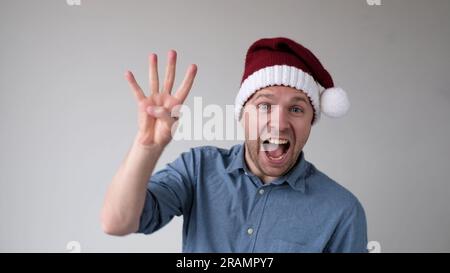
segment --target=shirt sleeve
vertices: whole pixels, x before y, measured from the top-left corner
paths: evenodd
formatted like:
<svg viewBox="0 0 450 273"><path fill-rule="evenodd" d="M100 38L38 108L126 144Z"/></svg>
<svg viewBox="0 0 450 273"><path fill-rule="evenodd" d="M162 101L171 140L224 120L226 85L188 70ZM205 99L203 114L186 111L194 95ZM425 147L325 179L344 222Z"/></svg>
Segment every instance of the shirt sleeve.
<svg viewBox="0 0 450 273"><path fill-rule="evenodd" d="M194 152L191 148L191 151L182 154L174 161L166 165L166 167L155 173L150 177L146 191L146 197L143 210L140 219L139 228L136 233L140 233L149 234L154 232L166 225L174 216L186 215L189 214L192 203L194 190L195 172Z"/></svg>
<svg viewBox="0 0 450 273"><path fill-rule="evenodd" d="M367 226L365 213L363 208L358 200L355 200L355 202L351 209L345 215L342 220L338 225L332 237L329 242L327 247L326 252L343 253L367 253Z"/></svg>

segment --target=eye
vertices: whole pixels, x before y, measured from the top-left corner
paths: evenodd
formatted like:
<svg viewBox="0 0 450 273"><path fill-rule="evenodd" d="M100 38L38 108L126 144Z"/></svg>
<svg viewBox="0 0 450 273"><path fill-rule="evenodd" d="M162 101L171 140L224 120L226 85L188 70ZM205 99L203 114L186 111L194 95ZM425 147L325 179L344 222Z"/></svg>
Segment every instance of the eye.
<svg viewBox="0 0 450 273"><path fill-rule="evenodd" d="M259 111L264 112L268 112L270 109L270 104L266 103L259 103L257 107Z"/></svg>
<svg viewBox="0 0 450 273"><path fill-rule="evenodd" d="M295 106L291 108L291 112L296 113L303 113L304 111L301 107Z"/></svg>

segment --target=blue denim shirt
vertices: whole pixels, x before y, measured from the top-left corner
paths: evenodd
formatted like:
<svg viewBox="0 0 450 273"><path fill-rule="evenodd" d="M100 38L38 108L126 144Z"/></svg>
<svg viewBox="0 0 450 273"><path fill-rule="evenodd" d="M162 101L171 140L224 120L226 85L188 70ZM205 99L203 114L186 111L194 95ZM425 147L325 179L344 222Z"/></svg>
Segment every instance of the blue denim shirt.
<svg viewBox="0 0 450 273"><path fill-rule="evenodd" d="M266 185L248 170L244 158L245 145L234 145L230 150L208 146L194 148L182 154L174 161L152 176L148 184L145 203L140 222L138 233L149 234L163 227L175 216L183 215L183 252L367 252L367 230L364 210L356 197L343 187L325 175L304 159L304 152L302 152L296 165L285 175Z"/></svg>

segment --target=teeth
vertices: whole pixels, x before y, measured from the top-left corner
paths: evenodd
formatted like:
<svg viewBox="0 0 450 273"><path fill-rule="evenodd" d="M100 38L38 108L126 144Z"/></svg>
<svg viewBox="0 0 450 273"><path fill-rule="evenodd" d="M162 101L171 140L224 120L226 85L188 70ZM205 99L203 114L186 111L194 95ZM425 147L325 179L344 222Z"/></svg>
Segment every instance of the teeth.
<svg viewBox="0 0 450 273"><path fill-rule="evenodd" d="M287 144L288 142L288 140L284 139L273 139L271 138L267 140L269 141L269 142L273 144Z"/></svg>
<svg viewBox="0 0 450 273"><path fill-rule="evenodd" d="M270 159L275 160L280 160L285 156L283 155L278 157L273 157L269 156Z"/></svg>

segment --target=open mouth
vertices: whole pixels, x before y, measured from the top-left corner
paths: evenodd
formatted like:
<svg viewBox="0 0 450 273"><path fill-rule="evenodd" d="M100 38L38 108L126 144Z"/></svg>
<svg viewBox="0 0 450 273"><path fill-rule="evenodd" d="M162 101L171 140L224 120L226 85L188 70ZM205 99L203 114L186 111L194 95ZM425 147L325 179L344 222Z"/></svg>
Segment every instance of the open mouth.
<svg viewBox="0 0 450 273"><path fill-rule="evenodd" d="M288 139L278 138L268 138L262 142L262 149L269 160L270 162L275 163L282 163L286 156L289 150L290 146L290 142Z"/></svg>

